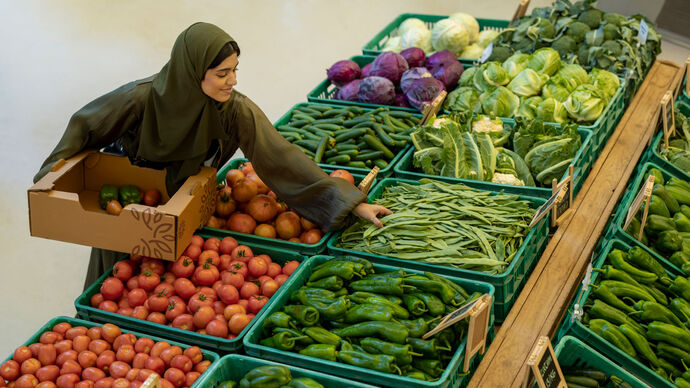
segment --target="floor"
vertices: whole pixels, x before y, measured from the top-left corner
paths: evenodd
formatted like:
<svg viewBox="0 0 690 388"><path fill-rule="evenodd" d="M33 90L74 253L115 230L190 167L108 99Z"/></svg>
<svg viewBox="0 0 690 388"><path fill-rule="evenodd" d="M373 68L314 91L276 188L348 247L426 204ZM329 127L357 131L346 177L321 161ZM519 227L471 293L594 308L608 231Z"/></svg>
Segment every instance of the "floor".
<svg viewBox="0 0 690 388"><path fill-rule="evenodd" d="M87 247L30 237L26 190L43 160L58 141L72 113L91 100L129 81L154 74L166 62L176 35L193 22L206 21L219 25L237 40L242 50L238 89L253 99L274 121L295 104L305 101L307 93L325 77L325 69L335 61L359 54L363 45L399 13L447 14L461 10L481 18L510 19L517 2L512 0L455 1L445 0L423 2L411 0L284 0L253 1L249 0L164 1L158 0L145 2L93 0L64 0L59 2L0 0L0 33L3 49L0 61L0 193L0 245L6 248L0 262L0 359L8 354L51 318L61 315L74 316L74 300L80 295L89 254ZM681 64L690 53L689 46L665 41L661 57ZM535 0L531 6L547 6L551 1Z"/></svg>

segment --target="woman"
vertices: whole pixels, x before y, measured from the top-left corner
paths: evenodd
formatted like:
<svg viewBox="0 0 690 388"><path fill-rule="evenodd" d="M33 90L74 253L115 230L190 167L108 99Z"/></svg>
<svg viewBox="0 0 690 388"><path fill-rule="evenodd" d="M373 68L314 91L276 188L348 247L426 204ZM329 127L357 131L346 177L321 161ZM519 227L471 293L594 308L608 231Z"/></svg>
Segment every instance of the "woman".
<svg viewBox="0 0 690 388"><path fill-rule="evenodd" d="M281 137L265 115L250 99L233 89L236 84L236 73L240 51L236 42L217 26L206 23L195 23L179 35L173 47L170 59L160 72L148 78L129 83L91 102L73 115L62 138L34 178L34 183L45 175L56 161L68 158L85 149L99 149L112 144L126 154L135 165L166 169L166 188L171 197L188 177L197 173L204 163L216 168L223 166L239 147L252 163L259 177L291 207L326 230L335 230L344 226L350 213L382 226L377 216L392 214L386 207L366 204L366 196L345 180L328 176L299 150ZM93 249L84 288L91 284L121 257L122 253Z"/></svg>

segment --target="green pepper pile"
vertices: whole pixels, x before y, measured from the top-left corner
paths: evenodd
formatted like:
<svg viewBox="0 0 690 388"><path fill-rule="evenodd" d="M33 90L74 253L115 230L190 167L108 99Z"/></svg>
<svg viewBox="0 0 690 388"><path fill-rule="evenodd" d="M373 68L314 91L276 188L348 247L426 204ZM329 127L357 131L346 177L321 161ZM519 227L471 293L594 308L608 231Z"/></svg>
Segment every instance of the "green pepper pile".
<svg viewBox="0 0 690 388"><path fill-rule="evenodd" d="M601 268L593 269L601 274L592 288L591 294L584 307L585 314L584 321L594 333L600 336L631 357L647 365L662 377L679 385L690 383L690 373L685 370L685 365L690 365L690 280L679 275L673 279L664 269L661 264L642 248L638 246L625 251L614 249L609 253Z"/></svg>
<svg viewBox="0 0 690 388"><path fill-rule="evenodd" d="M674 177L665 182L662 172L655 168L649 169L649 175L655 175L655 183L649 205L648 215L641 242L683 271L686 275L690 275L690 183ZM642 213L642 208L625 231L635 238L638 238Z"/></svg>
<svg viewBox="0 0 690 388"><path fill-rule="evenodd" d="M428 381L435 381L440 377L465 334L468 323L464 321L444 330L427 340L420 338L427 332L435 327L442 317L464 304L481 296L479 291L470 295L460 286L440 276L430 273L423 275L405 273L402 269L386 273L376 273L372 264L365 259L350 257L337 257L314 268L308 282L290 295L290 304L267 317L263 325L263 338L260 343L280 350L298 352L303 355Z"/></svg>
<svg viewBox="0 0 690 388"><path fill-rule="evenodd" d="M591 388L606 387L610 385L615 388L633 388L630 384L624 381L619 377L615 375L608 376L607 374L595 368L581 367L566 367L568 366L562 368L562 369L568 388Z"/></svg>
<svg viewBox="0 0 690 388"><path fill-rule="evenodd" d="M676 136L670 138L668 148L662 140L659 145L658 151L662 158L663 158L687 174L690 174L690 118L683 114L679 108L681 103L677 102L674 109L675 132ZM687 111L690 112L690 107L686 107Z"/></svg>
<svg viewBox="0 0 690 388"><path fill-rule="evenodd" d="M277 127L279 133L317 163L363 168L372 168L374 165L384 169L398 152L404 148L410 139L410 133L418 122L418 118L407 112L391 111L387 108L381 108L365 111L359 107L348 107L336 108L326 105L311 104L295 108L288 123Z"/></svg>
<svg viewBox="0 0 690 388"><path fill-rule="evenodd" d="M128 185L124 185L119 188L113 185L107 185L102 185L99 195L99 204L102 209L106 209L108 203L112 200L118 201L121 205L123 207L129 204L140 204L142 201L140 190L136 186Z"/></svg>
<svg viewBox="0 0 690 388"><path fill-rule="evenodd" d="M325 388L322 384L310 378L305 377L293 378L289 368L279 365L265 365L253 369L244 375L242 379L238 382L230 380L222 382L217 388L279 388L283 387L306 388Z"/></svg>

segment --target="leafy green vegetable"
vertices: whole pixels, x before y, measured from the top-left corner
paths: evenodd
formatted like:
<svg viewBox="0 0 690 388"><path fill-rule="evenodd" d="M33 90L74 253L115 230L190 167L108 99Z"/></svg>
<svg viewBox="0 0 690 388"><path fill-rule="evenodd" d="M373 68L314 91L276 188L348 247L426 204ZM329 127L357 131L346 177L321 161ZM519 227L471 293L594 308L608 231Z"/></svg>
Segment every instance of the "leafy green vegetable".
<svg viewBox="0 0 690 388"><path fill-rule="evenodd" d="M564 106L564 104L553 98L546 98L539 105L537 109L537 118L544 121L550 122L561 123L565 123L568 117L568 113Z"/></svg>
<svg viewBox="0 0 690 388"><path fill-rule="evenodd" d="M564 102L569 96L571 92L569 89L571 86L569 82L564 77L560 76L554 76L549 79L544 85L542 89L542 93L543 99L552 98L560 102Z"/></svg>
<svg viewBox="0 0 690 388"><path fill-rule="evenodd" d="M530 58L528 54L520 53L516 53L511 56L503 62L501 66L507 71L509 78L513 78L526 68Z"/></svg>
<svg viewBox="0 0 690 388"><path fill-rule="evenodd" d="M540 96L534 96L523 100L515 116L516 117L522 117L527 119L532 120L536 119L537 115L537 109L539 105L543 100Z"/></svg>
<svg viewBox="0 0 690 388"><path fill-rule="evenodd" d="M479 90L483 92L490 91L499 86L505 85L509 83L510 79L506 70L501 65L499 62L488 62L479 67L479 68L475 73L474 71L473 80L474 86Z"/></svg>
<svg viewBox="0 0 690 388"><path fill-rule="evenodd" d="M601 92L609 99L612 97L620 86L620 81L616 75L612 73L605 70L597 69L593 69L590 74L590 83Z"/></svg>
<svg viewBox="0 0 690 388"><path fill-rule="evenodd" d="M543 76L531 69L525 69L515 76L508 85L507 88L518 96L524 97L528 97L540 94L543 83L547 77Z"/></svg>
<svg viewBox="0 0 690 388"><path fill-rule="evenodd" d="M449 93L444 103L444 109L454 111L460 111L481 113L482 108L480 98L480 93L473 87L462 86Z"/></svg>
<svg viewBox="0 0 690 388"><path fill-rule="evenodd" d="M674 109L675 127L676 129L675 136L670 139L670 144L668 149L663 141L659 143L658 153L665 159L686 173L690 175L690 117L685 116L679 107L684 106L686 112L690 112L690 106L681 102L677 102Z"/></svg>
<svg viewBox="0 0 690 388"><path fill-rule="evenodd" d="M577 21L578 22L574 22L568 26L567 35L574 39L575 43L580 43L584 41L585 35L590 30L589 26L581 22Z"/></svg>
<svg viewBox="0 0 690 388"><path fill-rule="evenodd" d="M491 91L483 93L480 97L483 111L485 113L492 116L509 117L513 117L517 111L520 102L518 97L506 87L500 86Z"/></svg>
<svg viewBox="0 0 690 388"><path fill-rule="evenodd" d="M600 116L608 102L606 96L599 89L592 85L586 84L577 87L563 104L569 116L577 122L590 122L594 121Z"/></svg>
<svg viewBox="0 0 690 388"><path fill-rule="evenodd" d="M559 53L555 50L551 48L541 48L534 52L530 57L528 64L528 68L536 71L541 74L545 74L550 76L556 73L561 68L561 62Z"/></svg>
<svg viewBox="0 0 690 388"><path fill-rule="evenodd" d="M458 82L458 86L460 87L467 86L474 86L473 81L474 74L479 70L479 67L469 67L464 70Z"/></svg>

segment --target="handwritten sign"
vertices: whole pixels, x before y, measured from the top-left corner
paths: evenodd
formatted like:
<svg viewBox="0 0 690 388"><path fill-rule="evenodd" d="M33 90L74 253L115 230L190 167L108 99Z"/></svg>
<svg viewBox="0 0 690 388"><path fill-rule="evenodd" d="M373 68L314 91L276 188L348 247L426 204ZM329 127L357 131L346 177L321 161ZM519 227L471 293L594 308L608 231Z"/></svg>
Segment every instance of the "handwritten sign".
<svg viewBox="0 0 690 388"><path fill-rule="evenodd" d="M567 388L567 385L551 343L547 336L540 337L527 362L527 366L530 368L532 376L536 379L537 385L541 388Z"/></svg>
<svg viewBox="0 0 690 388"><path fill-rule="evenodd" d="M637 46L644 45L646 42L648 34L649 29L648 26L644 20L643 18L640 22L640 27L638 33L638 41Z"/></svg>
<svg viewBox="0 0 690 388"><path fill-rule="evenodd" d="M530 2L530 0L522 0L519 4L512 18L511 19L510 24L511 24L516 20L525 16L528 7Z"/></svg>
<svg viewBox="0 0 690 388"><path fill-rule="evenodd" d="M553 193L551 197L541 206L536 210L535 214L528 227L531 228L535 226L552 208L556 202L561 192L566 189L566 185L562 185L557 191Z"/></svg>
<svg viewBox="0 0 690 388"><path fill-rule="evenodd" d="M491 55L492 53L493 47L493 43L490 43L483 51L479 59L479 63L485 63Z"/></svg>
<svg viewBox="0 0 690 388"><path fill-rule="evenodd" d="M430 119L436 115L440 109L446 96L447 96L447 91L442 91L431 103L424 106L422 119L419 121L419 125L426 125Z"/></svg>
<svg viewBox="0 0 690 388"><path fill-rule="evenodd" d="M563 216L568 212L572 204L572 189L574 170L574 165L570 164L568 170L568 174L560 183L554 178L552 182L552 195L558 193L553 207L552 208L552 217L551 222L552 226L559 225Z"/></svg>
<svg viewBox="0 0 690 388"><path fill-rule="evenodd" d="M649 205L649 201L651 197L654 184L654 175L650 174L644 185L641 188L634 200L631 206L628 210L623 230L626 230L644 201L645 205L638 238L640 241L648 213Z"/></svg>
<svg viewBox="0 0 690 388"><path fill-rule="evenodd" d="M358 189L363 193L367 195L379 171L380 170L378 166L375 166L360 183L359 182Z"/></svg>

